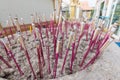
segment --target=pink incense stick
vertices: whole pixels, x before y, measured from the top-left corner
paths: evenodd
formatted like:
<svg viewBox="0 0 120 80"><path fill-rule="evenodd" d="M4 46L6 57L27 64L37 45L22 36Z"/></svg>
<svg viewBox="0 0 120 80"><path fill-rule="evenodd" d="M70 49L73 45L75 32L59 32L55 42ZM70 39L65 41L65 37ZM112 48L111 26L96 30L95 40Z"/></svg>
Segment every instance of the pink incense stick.
<svg viewBox="0 0 120 80"><path fill-rule="evenodd" d="M86 35L86 39L88 42L88 32L90 25L86 23L84 26L84 30Z"/></svg>
<svg viewBox="0 0 120 80"><path fill-rule="evenodd" d="M40 74L40 78L43 78L42 67L43 65L41 59L41 52L40 48L37 47L38 58L39 70Z"/></svg>
<svg viewBox="0 0 120 80"><path fill-rule="evenodd" d="M30 57L27 50L24 50L26 56L29 64L34 77L35 80L36 78L36 76L33 68L30 60Z"/></svg>
<svg viewBox="0 0 120 80"><path fill-rule="evenodd" d="M53 77L56 78L57 67L58 61L59 53L56 53L54 66L53 73Z"/></svg>
<svg viewBox="0 0 120 80"><path fill-rule="evenodd" d="M47 47L46 45L47 53L48 65L48 73L50 74L51 73L50 62L50 55L49 51L50 53L49 48L49 44Z"/></svg>
<svg viewBox="0 0 120 80"><path fill-rule="evenodd" d="M78 43L76 46L75 55L76 57L77 52L80 42L80 41L84 34L84 32L81 32L83 33L79 36Z"/></svg>
<svg viewBox="0 0 120 80"><path fill-rule="evenodd" d="M15 63L17 68L18 68L18 70L21 76L24 75L24 74L21 69L16 60L14 57L14 56L11 50L9 51L8 52L13 60L14 60Z"/></svg>
<svg viewBox="0 0 120 80"><path fill-rule="evenodd" d="M72 73L72 68L75 57L75 42L73 42L72 45L72 54L70 66L70 70Z"/></svg>
<svg viewBox="0 0 120 80"><path fill-rule="evenodd" d="M1 56L0 55L0 60L2 60L9 68L13 67ZM1 67L0 69L2 69Z"/></svg>
<svg viewBox="0 0 120 80"><path fill-rule="evenodd" d="M66 61L68 55L69 49L66 49L66 52L64 60L61 71L61 75L63 72Z"/></svg>
<svg viewBox="0 0 120 80"><path fill-rule="evenodd" d="M54 53L53 58L55 58L56 52L57 40L56 36L53 37L55 37L54 40Z"/></svg>
<svg viewBox="0 0 120 80"><path fill-rule="evenodd" d="M40 44L41 47L39 47L41 51L42 60L43 64L44 67L45 65L45 61L43 53L42 45Z"/></svg>
<svg viewBox="0 0 120 80"><path fill-rule="evenodd" d="M4 43L0 41L0 43L4 48L6 54L9 61L11 61L11 58L8 52L6 47L5 47Z"/></svg>

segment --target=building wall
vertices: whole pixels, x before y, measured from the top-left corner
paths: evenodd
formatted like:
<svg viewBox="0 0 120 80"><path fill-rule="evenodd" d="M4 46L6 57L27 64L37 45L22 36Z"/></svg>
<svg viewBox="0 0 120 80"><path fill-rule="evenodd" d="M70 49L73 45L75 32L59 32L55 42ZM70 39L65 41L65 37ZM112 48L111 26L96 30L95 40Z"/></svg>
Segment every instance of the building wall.
<svg viewBox="0 0 120 80"><path fill-rule="evenodd" d="M24 22L26 23L30 23L31 22L30 15L31 14L35 13L36 12L42 15L43 15L44 13L49 21L49 17L50 15L53 11L53 4L52 0L0 0L0 24L1 22L3 26L6 26L6 20L8 20L9 16L10 13L12 16L13 17L15 17L17 14L18 18L22 18L20 17L24 18Z"/></svg>

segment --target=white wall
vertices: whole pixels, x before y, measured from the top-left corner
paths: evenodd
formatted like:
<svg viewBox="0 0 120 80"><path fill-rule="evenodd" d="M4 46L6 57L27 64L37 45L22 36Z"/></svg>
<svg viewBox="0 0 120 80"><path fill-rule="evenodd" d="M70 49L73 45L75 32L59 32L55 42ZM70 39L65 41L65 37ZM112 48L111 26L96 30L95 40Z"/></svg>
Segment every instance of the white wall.
<svg viewBox="0 0 120 80"><path fill-rule="evenodd" d="M0 0L0 24L1 22L4 27L6 23L6 20L8 20L9 16L10 13L12 16L13 17L15 17L17 14L18 18L22 18L20 17L24 18L24 22L26 23L30 23L31 22L30 15L31 14L35 13L36 12L42 15L45 14L47 17L48 20L50 15L53 11L53 5L52 0Z"/></svg>

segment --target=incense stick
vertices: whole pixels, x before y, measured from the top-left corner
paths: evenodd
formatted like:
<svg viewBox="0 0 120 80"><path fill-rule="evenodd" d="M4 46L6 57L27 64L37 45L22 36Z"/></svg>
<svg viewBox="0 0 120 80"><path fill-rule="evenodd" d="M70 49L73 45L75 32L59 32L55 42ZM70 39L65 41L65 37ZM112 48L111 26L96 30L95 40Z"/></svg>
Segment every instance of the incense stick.
<svg viewBox="0 0 120 80"><path fill-rule="evenodd" d="M0 60L2 60L9 68L13 67L1 56L0 55Z"/></svg>

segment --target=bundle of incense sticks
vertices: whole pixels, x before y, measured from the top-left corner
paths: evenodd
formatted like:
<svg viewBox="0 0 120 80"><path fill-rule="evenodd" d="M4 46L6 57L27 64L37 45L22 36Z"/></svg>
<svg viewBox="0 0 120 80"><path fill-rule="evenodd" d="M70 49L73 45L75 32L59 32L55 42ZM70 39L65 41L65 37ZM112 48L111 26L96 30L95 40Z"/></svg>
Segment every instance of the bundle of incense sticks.
<svg viewBox="0 0 120 80"><path fill-rule="evenodd" d="M15 18L15 22L17 29L17 31L20 31L17 35L18 36L18 40L24 50L25 54L29 64L34 77L35 80L36 78L36 76L33 68L30 60L30 56L29 55L26 47L22 36L20 33L21 33L21 31L20 25L17 18Z"/></svg>
<svg viewBox="0 0 120 80"><path fill-rule="evenodd" d="M89 46L83 57L82 62L81 60L80 67L82 67L84 63L84 62L88 55L92 46L94 43L94 41L95 43L98 37L98 32L99 32L97 28L94 34L95 35L91 37L93 37L90 42Z"/></svg>
<svg viewBox="0 0 120 80"><path fill-rule="evenodd" d="M33 68L31 63L29 54L24 43L23 38L22 36L18 36L20 37L18 38L20 43L21 44L23 48L27 59L29 64L34 77L35 80L36 78L36 76Z"/></svg>
<svg viewBox="0 0 120 80"><path fill-rule="evenodd" d="M61 40L60 38L58 41L57 39L57 45L55 57L55 61L53 71L53 77L56 78L57 67L59 54L60 52Z"/></svg>
<svg viewBox="0 0 120 80"><path fill-rule="evenodd" d="M41 36L40 35L42 34L39 33L39 29L36 28L36 34L38 41L39 39L40 45L39 43L40 48L39 46L40 49L39 49L41 52L43 64L45 67L45 59L44 58L42 46L44 44L41 44Z"/></svg>
<svg viewBox="0 0 120 80"><path fill-rule="evenodd" d="M64 59L61 71L62 74L64 69L64 68L68 54L70 47L70 46L72 42L74 33L72 31L71 34L70 34L68 43L65 56Z"/></svg>
<svg viewBox="0 0 120 80"><path fill-rule="evenodd" d="M5 48L6 53L8 56L10 58L14 60L15 64L18 69L18 70L20 73L20 75L23 75L23 73L16 60L14 57L14 56L11 50L10 49L9 44L6 42L2 43L1 41L3 47ZM4 39L4 41L5 41L5 40Z"/></svg>
<svg viewBox="0 0 120 80"><path fill-rule="evenodd" d="M89 66L89 65L94 63L95 60L104 49L114 40L110 41L107 40L110 38L106 38L106 37L101 41L102 43L103 44L99 43L99 44L96 51L95 56L93 56L89 62L82 68L82 70ZM109 35L106 36L109 37ZM102 46L101 47L101 45L102 45Z"/></svg>

